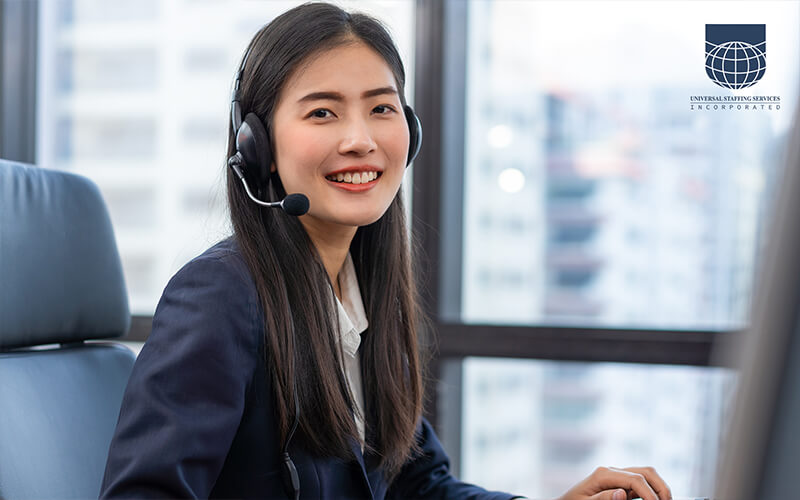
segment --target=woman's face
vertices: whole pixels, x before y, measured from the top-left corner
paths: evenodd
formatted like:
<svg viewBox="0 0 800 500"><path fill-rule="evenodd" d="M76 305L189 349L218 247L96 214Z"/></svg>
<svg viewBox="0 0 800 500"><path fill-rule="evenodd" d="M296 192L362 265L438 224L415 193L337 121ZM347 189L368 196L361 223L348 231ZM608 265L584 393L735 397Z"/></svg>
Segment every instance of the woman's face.
<svg viewBox="0 0 800 500"><path fill-rule="evenodd" d="M362 42L354 42L315 55L292 74L281 90L273 118L275 153L272 171L277 170L287 194L303 192L310 200L310 210L300 219L317 227L333 229L333 225L360 226L373 223L383 215L397 193L403 177L409 144L409 133L393 73L383 57Z"/></svg>

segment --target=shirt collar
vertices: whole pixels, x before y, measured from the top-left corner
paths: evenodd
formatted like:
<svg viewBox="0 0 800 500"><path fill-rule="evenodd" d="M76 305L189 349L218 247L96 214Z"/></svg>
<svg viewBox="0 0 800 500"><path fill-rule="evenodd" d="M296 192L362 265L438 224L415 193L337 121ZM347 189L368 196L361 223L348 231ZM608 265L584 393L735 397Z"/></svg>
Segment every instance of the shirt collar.
<svg viewBox="0 0 800 500"><path fill-rule="evenodd" d="M338 276L342 298L341 302L334 294L338 311L340 336L343 342L343 349L351 358L355 356L361 341L361 333L366 330L368 324L351 254L348 253Z"/></svg>

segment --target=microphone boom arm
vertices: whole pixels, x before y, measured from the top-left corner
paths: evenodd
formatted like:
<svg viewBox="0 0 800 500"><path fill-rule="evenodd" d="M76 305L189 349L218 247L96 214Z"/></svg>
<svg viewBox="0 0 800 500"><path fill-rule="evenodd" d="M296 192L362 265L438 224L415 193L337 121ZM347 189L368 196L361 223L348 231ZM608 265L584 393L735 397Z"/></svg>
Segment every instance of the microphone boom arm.
<svg viewBox="0 0 800 500"><path fill-rule="evenodd" d="M275 202L265 202L255 197L252 193L241 169L241 153L238 152L228 160L228 165L231 167L242 182L249 198L254 202L262 206L271 208L278 207L284 210L287 214L297 216L305 214L308 209L308 201L306 196L298 193L287 195L283 200ZM288 207L283 203L289 200L291 207ZM298 200L299 197L303 200Z"/></svg>

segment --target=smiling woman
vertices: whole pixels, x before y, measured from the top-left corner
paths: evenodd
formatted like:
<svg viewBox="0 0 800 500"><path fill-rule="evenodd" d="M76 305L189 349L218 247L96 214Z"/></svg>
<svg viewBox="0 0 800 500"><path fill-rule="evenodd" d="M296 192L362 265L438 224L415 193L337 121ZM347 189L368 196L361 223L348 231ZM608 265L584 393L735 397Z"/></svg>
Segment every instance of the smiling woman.
<svg viewBox="0 0 800 500"><path fill-rule="evenodd" d="M101 497L276 498L406 498L509 500L513 495L490 491L458 480L449 473L449 460L426 418L422 417L422 375L426 352L420 352L418 334L423 322L411 267L412 258L400 187L405 166L413 160L420 143L420 123L404 98L405 73L397 49L383 26L375 19L321 2L290 9L260 30L251 41L236 79L228 141L227 194L234 234L185 265L167 285L153 319L153 329L136 362L125 395L107 463ZM620 487L647 500L667 500L670 491L652 469L601 469L566 495L563 500L608 498ZM262 202L284 199L288 193L304 193L311 203L307 213L299 217L252 202L250 186Z"/></svg>

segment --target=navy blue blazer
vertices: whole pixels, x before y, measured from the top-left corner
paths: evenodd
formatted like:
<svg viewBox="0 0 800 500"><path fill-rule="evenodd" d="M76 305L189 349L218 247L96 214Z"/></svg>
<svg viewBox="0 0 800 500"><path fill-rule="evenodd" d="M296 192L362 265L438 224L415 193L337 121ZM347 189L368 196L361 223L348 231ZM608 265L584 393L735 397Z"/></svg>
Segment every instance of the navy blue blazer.
<svg viewBox="0 0 800 500"><path fill-rule="evenodd" d="M252 277L233 239L229 237L187 264L169 282L156 309L151 333L137 359L124 396L115 433L110 446L100 498L287 498L281 481L278 438L270 380L259 350L263 337L262 310ZM417 439L425 454L408 462L392 485L388 485L374 455L363 456L359 444L352 442L357 461L347 462L337 458L316 458L308 452L299 433L291 440L289 452L299 472L301 498L326 499L360 498L379 499L456 499L509 500L513 495L489 491L457 480L449 473L449 460L429 423L423 418L417 428Z"/></svg>

